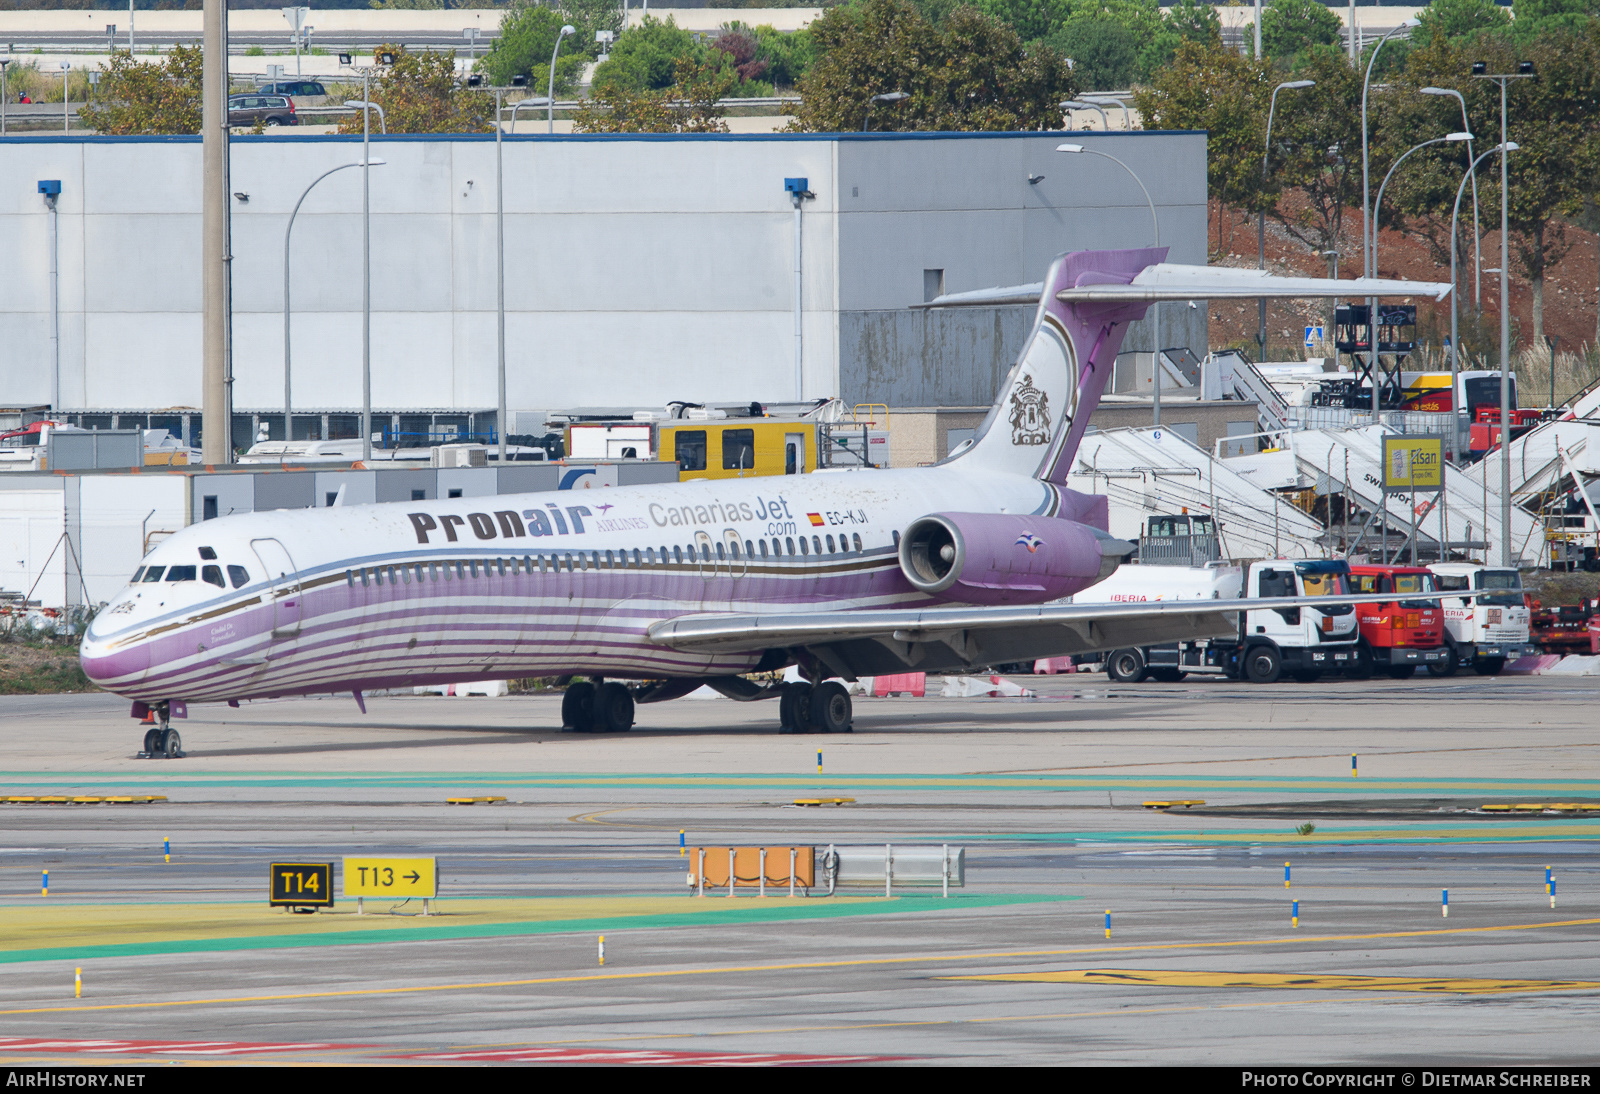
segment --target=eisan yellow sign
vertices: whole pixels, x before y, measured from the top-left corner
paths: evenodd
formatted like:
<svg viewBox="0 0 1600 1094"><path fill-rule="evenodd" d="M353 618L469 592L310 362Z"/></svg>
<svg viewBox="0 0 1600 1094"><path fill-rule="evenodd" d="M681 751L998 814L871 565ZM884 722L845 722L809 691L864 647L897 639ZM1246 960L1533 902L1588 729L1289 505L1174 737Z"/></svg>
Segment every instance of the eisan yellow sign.
<svg viewBox="0 0 1600 1094"><path fill-rule="evenodd" d="M343 861L343 892L346 897L411 898L433 899L437 897L437 881L436 860L432 858L361 858L345 857Z"/></svg>
<svg viewBox="0 0 1600 1094"><path fill-rule="evenodd" d="M1437 491L1443 488L1443 453L1442 438L1431 437L1385 436L1383 440L1383 488L1388 491Z"/></svg>

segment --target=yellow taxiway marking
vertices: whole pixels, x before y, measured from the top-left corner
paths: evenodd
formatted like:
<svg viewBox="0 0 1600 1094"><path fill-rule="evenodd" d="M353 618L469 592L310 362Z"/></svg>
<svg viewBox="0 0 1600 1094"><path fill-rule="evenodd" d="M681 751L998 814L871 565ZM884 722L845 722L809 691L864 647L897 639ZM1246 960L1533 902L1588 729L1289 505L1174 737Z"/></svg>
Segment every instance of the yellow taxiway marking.
<svg viewBox="0 0 1600 1094"><path fill-rule="evenodd" d="M1396 977L1311 973L1299 974L1243 973L1177 970L1089 969L954 976L937 978L948 980L1106 984L1114 986L1158 986L1236 988L1279 988L1321 990L1342 989L1418 992L1438 994L1495 994L1567 990L1600 990L1600 982L1553 980L1486 979L1449 977Z"/></svg>
<svg viewBox="0 0 1600 1094"><path fill-rule="evenodd" d="M962 954L931 954L809 962L584 974L533 978L379 988L360 988L279 994L11 1009L0 1011L0 1016L48 1013L166 1008L372 996L384 996L571 983L660 979L759 972L780 972L876 966L985 961L1003 959L1041 958L1096 954L1250 947L1350 941L1364 941L1600 925L1600 919L1577 920L1342 935L1289 937L1206 942L1184 942L1029 951L1003 951Z"/></svg>

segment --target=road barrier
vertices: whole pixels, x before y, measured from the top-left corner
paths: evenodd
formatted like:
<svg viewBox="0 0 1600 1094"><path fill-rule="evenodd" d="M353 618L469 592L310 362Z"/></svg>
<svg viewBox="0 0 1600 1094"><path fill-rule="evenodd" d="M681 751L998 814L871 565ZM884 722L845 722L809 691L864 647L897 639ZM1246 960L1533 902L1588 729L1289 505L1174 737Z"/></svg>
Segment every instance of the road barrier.
<svg viewBox="0 0 1600 1094"><path fill-rule="evenodd" d="M964 848L926 845L900 846L887 845L869 847L828 847L823 857L823 872L830 896L839 885L883 885L885 896L892 895L894 885L911 886L939 885L947 898L950 886L964 887Z"/></svg>
<svg viewBox="0 0 1600 1094"><path fill-rule="evenodd" d="M816 859L814 846L794 847L698 847L690 849L690 858L695 867L688 873L688 884L702 897L708 887L714 890L726 888L728 897L733 897L737 887L756 887L758 896L765 897L767 885L787 886L789 896L795 896L797 888L809 891L815 885Z"/></svg>

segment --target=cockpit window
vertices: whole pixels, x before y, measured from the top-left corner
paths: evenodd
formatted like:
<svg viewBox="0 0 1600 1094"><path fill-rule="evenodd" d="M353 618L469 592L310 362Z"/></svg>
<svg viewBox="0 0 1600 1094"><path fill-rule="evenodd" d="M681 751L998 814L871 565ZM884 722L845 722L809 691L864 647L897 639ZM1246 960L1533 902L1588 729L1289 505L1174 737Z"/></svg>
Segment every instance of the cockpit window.
<svg viewBox="0 0 1600 1094"><path fill-rule="evenodd" d="M161 566L152 566L144 569L142 581L147 583L160 581L165 568Z"/></svg>
<svg viewBox="0 0 1600 1094"><path fill-rule="evenodd" d="M206 546L198 547L199 557L204 560L216 560L217 556L213 548Z"/></svg>
<svg viewBox="0 0 1600 1094"><path fill-rule="evenodd" d="M136 571L132 578L130 579L130 583L138 583L144 574L145 568L141 566Z"/></svg>
<svg viewBox="0 0 1600 1094"><path fill-rule="evenodd" d="M168 568L166 581L170 582L193 581L196 577L196 566L173 566Z"/></svg>
<svg viewBox="0 0 1600 1094"><path fill-rule="evenodd" d="M227 568L228 576L234 588L238 588L248 583L250 579L248 572L244 567L236 565L229 565Z"/></svg>
<svg viewBox="0 0 1600 1094"><path fill-rule="evenodd" d="M226 583L223 577L221 567L216 565L205 565L201 572L203 580L220 588L226 588Z"/></svg>

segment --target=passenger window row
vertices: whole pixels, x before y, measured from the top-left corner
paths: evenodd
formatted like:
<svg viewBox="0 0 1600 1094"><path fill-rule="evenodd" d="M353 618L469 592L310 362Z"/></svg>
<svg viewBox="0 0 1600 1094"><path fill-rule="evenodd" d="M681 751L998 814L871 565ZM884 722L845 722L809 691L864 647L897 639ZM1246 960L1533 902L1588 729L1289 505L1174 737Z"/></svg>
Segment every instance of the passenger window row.
<svg viewBox="0 0 1600 1094"><path fill-rule="evenodd" d="M797 551L795 538L772 539L770 556L767 541L730 540L725 547L721 542L644 549L570 552L502 558L434 561L353 569L346 570L347 587L364 587L475 579L481 577L560 572L586 572L592 570L641 569L661 565L751 559L824 553L823 537L800 537ZM859 534L853 534L848 542L842 534L837 538L826 536L826 553L862 554L864 549Z"/></svg>

